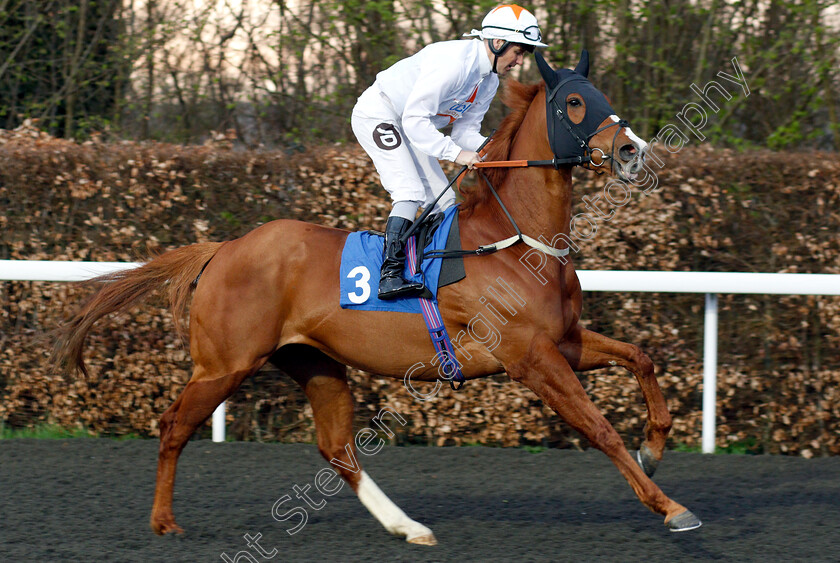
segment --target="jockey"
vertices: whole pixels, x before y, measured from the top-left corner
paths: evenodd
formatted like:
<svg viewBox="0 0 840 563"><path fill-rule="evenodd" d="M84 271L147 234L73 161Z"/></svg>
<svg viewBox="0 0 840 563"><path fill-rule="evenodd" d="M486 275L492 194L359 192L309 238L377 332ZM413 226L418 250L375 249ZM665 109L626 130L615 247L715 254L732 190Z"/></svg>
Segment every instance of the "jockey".
<svg viewBox="0 0 840 563"><path fill-rule="evenodd" d="M536 18L528 11L518 5L509 4L496 7L483 18L481 30L473 30L464 37L477 37L470 41L453 40L434 43L379 73L374 84L360 96L352 112L351 124L358 141L372 159L384 187L391 196L393 207L386 224L384 256L378 293L380 300L420 294L424 288L422 284L405 280L402 276L406 250L399 240L412 224L419 209L431 203L449 183L437 160L447 160L472 168L481 159L476 151L486 139L480 133L481 122L498 88L500 78L524 62L525 52L532 53L535 47L545 47ZM451 190L438 201L433 212L441 212L455 203L455 195ZM451 136L445 136L438 130L452 124Z"/></svg>

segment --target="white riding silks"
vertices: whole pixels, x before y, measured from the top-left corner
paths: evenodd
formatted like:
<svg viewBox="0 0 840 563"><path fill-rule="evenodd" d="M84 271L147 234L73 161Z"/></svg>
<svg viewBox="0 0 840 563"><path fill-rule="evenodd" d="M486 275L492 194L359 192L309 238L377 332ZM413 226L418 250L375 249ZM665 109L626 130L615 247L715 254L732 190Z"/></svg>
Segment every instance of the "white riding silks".
<svg viewBox="0 0 840 563"><path fill-rule="evenodd" d="M481 122L498 88L498 78L493 72L482 41L461 41L435 43L379 73L376 82L361 95L353 110L351 124L357 139L373 161L384 187L390 194L393 202L413 200L422 202L425 208L449 183L437 160L455 160L462 149L475 150L486 140L480 133ZM437 202L435 212L443 211L455 202L455 192L450 191ZM451 136L447 137L438 130L452 122Z"/></svg>
<svg viewBox="0 0 840 563"><path fill-rule="evenodd" d="M398 62L380 73L371 89L378 92L379 96L362 95L352 114L371 118L388 115L397 121L408 140L416 149L436 159L454 161L462 149L474 151L486 140L480 133L481 122L498 88L499 77L491 72L492 68L482 40L434 42L414 55ZM452 132L449 138L438 130L452 123Z"/></svg>

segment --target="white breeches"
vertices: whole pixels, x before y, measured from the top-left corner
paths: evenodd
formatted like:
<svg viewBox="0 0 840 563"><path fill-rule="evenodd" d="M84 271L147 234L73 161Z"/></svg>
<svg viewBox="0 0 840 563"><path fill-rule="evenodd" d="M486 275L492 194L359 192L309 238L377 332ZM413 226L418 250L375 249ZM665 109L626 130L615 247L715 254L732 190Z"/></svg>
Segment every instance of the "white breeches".
<svg viewBox="0 0 840 563"><path fill-rule="evenodd" d="M392 202L409 201L421 201L424 208L431 203L448 184L448 180L443 172L437 159L425 154L413 147L404 134L399 116L391 106L390 102L382 95L376 86L372 86L362 94L352 112L351 123L353 131L359 142L371 158L380 177L382 185L391 196ZM455 191L451 187L437 203L433 212L442 211L455 203Z"/></svg>

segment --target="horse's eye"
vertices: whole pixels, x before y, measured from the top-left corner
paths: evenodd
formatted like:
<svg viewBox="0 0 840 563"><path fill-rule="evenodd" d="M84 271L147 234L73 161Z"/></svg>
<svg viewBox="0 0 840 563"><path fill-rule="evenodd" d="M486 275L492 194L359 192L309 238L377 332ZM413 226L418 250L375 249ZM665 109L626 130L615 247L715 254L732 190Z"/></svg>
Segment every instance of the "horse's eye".
<svg viewBox="0 0 840 563"><path fill-rule="evenodd" d="M581 106L581 102L579 99L573 98L567 101L568 105L575 107Z"/></svg>

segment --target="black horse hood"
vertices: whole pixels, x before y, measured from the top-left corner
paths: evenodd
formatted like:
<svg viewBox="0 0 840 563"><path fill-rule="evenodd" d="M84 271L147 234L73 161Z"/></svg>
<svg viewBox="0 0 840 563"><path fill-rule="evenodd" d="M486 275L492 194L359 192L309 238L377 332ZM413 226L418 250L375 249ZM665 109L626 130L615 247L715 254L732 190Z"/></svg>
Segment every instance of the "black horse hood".
<svg viewBox="0 0 840 563"><path fill-rule="evenodd" d="M565 159L573 157L585 157L588 153L587 143L603 121L615 113L604 94L595 88L587 78L589 69L589 56L587 51L583 50L578 64L574 70L564 68L556 71L551 68L540 52L534 54L541 75L546 84L546 111L549 143L556 159ZM567 114L566 97L572 93L578 93L584 100L587 109L584 118L580 124L572 123Z"/></svg>

